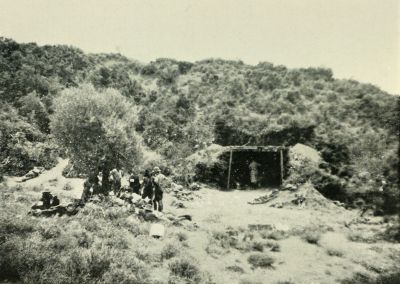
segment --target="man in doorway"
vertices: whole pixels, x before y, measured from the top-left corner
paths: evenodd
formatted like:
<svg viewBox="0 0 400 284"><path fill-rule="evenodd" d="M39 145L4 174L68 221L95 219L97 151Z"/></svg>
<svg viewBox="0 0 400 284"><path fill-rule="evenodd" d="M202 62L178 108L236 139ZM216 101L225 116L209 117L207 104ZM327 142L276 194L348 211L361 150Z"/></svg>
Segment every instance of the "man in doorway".
<svg viewBox="0 0 400 284"><path fill-rule="evenodd" d="M252 187L255 187L259 185L259 170L260 164L258 163L254 160L253 159L249 165L250 175L250 182Z"/></svg>

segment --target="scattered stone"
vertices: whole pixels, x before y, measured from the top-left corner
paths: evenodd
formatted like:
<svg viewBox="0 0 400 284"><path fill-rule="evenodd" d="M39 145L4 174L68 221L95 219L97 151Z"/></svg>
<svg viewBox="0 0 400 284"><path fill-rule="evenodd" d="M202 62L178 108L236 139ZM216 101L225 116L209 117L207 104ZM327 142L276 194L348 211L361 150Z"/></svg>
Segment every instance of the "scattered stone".
<svg viewBox="0 0 400 284"><path fill-rule="evenodd" d="M341 207L345 207L345 204L339 201L335 200L334 199L333 204L334 204Z"/></svg>
<svg viewBox="0 0 400 284"><path fill-rule="evenodd" d="M181 215L177 217L176 216L172 222L173 225L178 226L189 226L192 220L192 217L193 216L185 214L187 215Z"/></svg>
<svg viewBox="0 0 400 284"><path fill-rule="evenodd" d="M269 224L249 224L248 227L249 230L252 231L271 230L275 229L274 228L274 226Z"/></svg>
<svg viewBox="0 0 400 284"><path fill-rule="evenodd" d="M174 200L173 202L172 200L171 206L173 206L177 208L186 208L186 206L180 201Z"/></svg>
<svg viewBox="0 0 400 284"><path fill-rule="evenodd" d="M188 214L184 214L186 215L181 215L176 218L183 220L187 220L192 221L192 216Z"/></svg>
<svg viewBox="0 0 400 284"><path fill-rule="evenodd" d="M183 190L183 186L172 182L171 185L171 191L174 192L181 191Z"/></svg>
<svg viewBox="0 0 400 284"><path fill-rule="evenodd" d="M297 190L297 186L292 184L287 184L283 186L283 190L286 190L293 191Z"/></svg>
<svg viewBox="0 0 400 284"><path fill-rule="evenodd" d="M140 209L138 212L138 216L142 217L143 219L143 220L152 222L156 221L160 221L160 219L153 211L149 211L144 209Z"/></svg>
<svg viewBox="0 0 400 284"><path fill-rule="evenodd" d="M165 229L164 225L163 225L159 223L153 223L150 228L149 236L150 235L152 237L159 239L159 238L163 238L165 234Z"/></svg>
<svg viewBox="0 0 400 284"><path fill-rule="evenodd" d="M199 188L201 188L199 184L195 183L192 183L189 187L190 190L193 191L197 191L201 189Z"/></svg>
<svg viewBox="0 0 400 284"><path fill-rule="evenodd" d="M269 202L277 197L279 192L278 190L277 190L272 191L272 192L257 198L250 202L247 203L254 205L260 204L264 204Z"/></svg>
<svg viewBox="0 0 400 284"><path fill-rule="evenodd" d="M121 199L115 196L110 196L109 199L113 207L114 206L124 206L125 204L124 200Z"/></svg>

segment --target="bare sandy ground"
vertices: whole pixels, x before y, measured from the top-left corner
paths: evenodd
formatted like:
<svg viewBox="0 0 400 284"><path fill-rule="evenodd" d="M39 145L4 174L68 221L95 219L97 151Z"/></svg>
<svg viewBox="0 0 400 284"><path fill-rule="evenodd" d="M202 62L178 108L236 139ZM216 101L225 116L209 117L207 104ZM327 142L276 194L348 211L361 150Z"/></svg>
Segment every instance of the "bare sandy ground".
<svg viewBox="0 0 400 284"><path fill-rule="evenodd" d="M225 192L213 189L204 189L198 192L200 198L187 203L188 209L172 209L175 213L184 212L193 215L195 221L200 227L199 232L193 232L190 236L190 244L193 248L193 253L197 258L202 259L201 266L213 275L217 283L239 283L241 279L246 279L256 283L277 283L281 281L291 281L295 283L337 283L356 272L373 275L377 271L383 271L395 263L396 255L400 256L400 245L381 241L373 243L362 243L350 241L347 237L352 231L345 225L358 217L359 212L346 210L342 208L332 211L318 211L314 209L300 208L272 208L267 204L253 205L246 203L264 194L266 190ZM311 244L296 235L277 241L280 246L280 252L273 252L269 253L276 259L273 269L257 269L253 270L247 262L247 257L252 253L244 253L235 249L231 249L219 256L210 256L205 251L212 231L223 230L228 227L246 227L253 224L274 225L276 229L286 231L290 235L292 230L304 228L310 229L327 226L331 229L322 234L319 244ZM242 267L245 272L240 274L229 271L225 268L235 265ZM331 250L338 251L341 256L332 256L327 253Z"/></svg>
<svg viewBox="0 0 400 284"><path fill-rule="evenodd" d="M37 177L26 181L21 183L21 177L10 177L6 178L6 184L9 186L13 186L20 185L37 193L39 197L43 191L50 191L54 195L59 196L62 204L69 203L72 198L80 198L82 193L83 187L84 179L76 178L65 178L62 174L63 169L68 165L68 159L59 159L58 164L54 168L45 171ZM70 184L70 190L64 190L66 184Z"/></svg>

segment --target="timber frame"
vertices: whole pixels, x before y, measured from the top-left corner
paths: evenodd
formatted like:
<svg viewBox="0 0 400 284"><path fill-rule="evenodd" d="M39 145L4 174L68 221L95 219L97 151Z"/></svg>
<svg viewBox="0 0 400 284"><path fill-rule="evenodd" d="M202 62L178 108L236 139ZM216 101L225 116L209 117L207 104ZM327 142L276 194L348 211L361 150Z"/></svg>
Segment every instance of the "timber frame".
<svg viewBox="0 0 400 284"><path fill-rule="evenodd" d="M283 183L284 173L284 159L283 152L287 150L288 148L289 147L281 146L226 146L225 148L225 152L229 152L229 162L228 169L227 186L227 190L231 189L230 188L231 176L231 168L234 152L270 152L279 153L280 165L280 176L281 184Z"/></svg>

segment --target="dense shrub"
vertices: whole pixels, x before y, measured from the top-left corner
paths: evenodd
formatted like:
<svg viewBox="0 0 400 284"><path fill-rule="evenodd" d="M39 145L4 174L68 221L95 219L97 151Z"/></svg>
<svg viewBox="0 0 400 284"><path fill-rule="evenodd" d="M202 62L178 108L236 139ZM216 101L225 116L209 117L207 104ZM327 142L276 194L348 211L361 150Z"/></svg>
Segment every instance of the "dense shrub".
<svg viewBox="0 0 400 284"><path fill-rule="evenodd" d="M26 191L24 195L28 199L27 203L16 203L13 194L21 194L17 189L1 185L0 193L0 281L5 282L9 281L21 283L53 283L57 281L65 283L153 283L150 267L163 270L166 276L169 271L169 266L163 266L163 261L172 261L171 268L171 274L183 281L190 279L196 283L200 280L200 273L193 261L180 259L177 263L173 261L177 255L187 253L185 246L180 245L175 233L165 236L165 243L149 237L148 224L139 220L132 212L112 202L112 198L105 198L95 204L89 203L76 215L69 217L37 218L26 215L29 206L38 196L31 197ZM182 232L181 237L182 241L187 238ZM20 213L24 214L22 218L17 217Z"/></svg>
<svg viewBox="0 0 400 284"><path fill-rule="evenodd" d="M201 274L196 263L194 263L194 261L187 258L182 258L172 261L169 265L169 267L171 274L187 281L190 283L199 283L201 280Z"/></svg>
<svg viewBox="0 0 400 284"><path fill-rule="evenodd" d="M63 189L63 190L67 191L71 191L73 188L69 182L68 182L64 184Z"/></svg>
<svg viewBox="0 0 400 284"><path fill-rule="evenodd" d="M255 253L257 254L253 254L248 257L248 262L255 268L259 267L262 268L270 268L274 267L272 266L275 261L275 259L268 254L264 253Z"/></svg>
<svg viewBox="0 0 400 284"><path fill-rule="evenodd" d="M342 257L343 257L344 253L342 250L333 248L328 248L327 250L327 254L331 256Z"/></svg>
<svg viewBox="0 0 400 284"><path fill-rule="evenodd" d="M0 164L0 172L8 174L15 174L19 175L24 174L35 166L42 166L46 168L51 168L56 164L58 152L54 143L50 140L46 140L46 136L34 125L30 124L26 119L20 116L15 108L6 104L0 105L0 160L2 161Z"/></svg>
<svg viewBox="0 0 400 284"><path fill-rule="evenodd" d="M175 244L171 243L164 246L161 252L161 258L164 259L169 259L174 257L178 255L179 251L179 249Z"/></svg>
<svg viewBox="0 0 400 284"><path fill-rule="evenodd" d="M343 284L395 284L400 283L400 272L396 271L392 271L394 272L387 273L380 275L376 278L371 278L373 277L369 276L363 274L357 273L351 278L346 279L341 282Z"/></svg>

